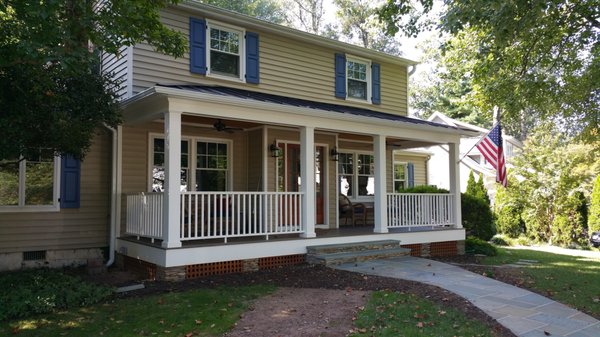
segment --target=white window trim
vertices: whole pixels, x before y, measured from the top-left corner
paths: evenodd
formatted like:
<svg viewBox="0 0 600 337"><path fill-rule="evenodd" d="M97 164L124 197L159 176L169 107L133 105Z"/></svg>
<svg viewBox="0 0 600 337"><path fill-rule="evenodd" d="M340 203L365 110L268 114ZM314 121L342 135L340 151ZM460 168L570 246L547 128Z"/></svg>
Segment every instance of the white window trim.
<svg viewBox="0 0 600 337"><path fill-rule="evenodd" d="M396 181L404 181L405 187L406 189L408 186L408 162L404 161L393 161L392 164L392 188L395 193L395 185ZM398 165L403 165L405 169L404 168L405 179L403 180L399 180L395 178L395 166Z"/></svg>
<svg viewBox="0 0 600 337"><path fill-rule="evenodd" d="M350 55L346 55L346 62L345 66L346 78L346 99L350 101L356 102L367 103L372 104L372 68L372 61L368 59L358 57ZM348 62L362 63L366 65L366 75L367 91L367 95L366 100L355 98L349 96L348 85L349 76L348 75Z"/></svg>
<svg viewBox="0 0 600 337"><path fill-rule="evenodd" d="M233 140L228 139L200 137L186 136L182 136L180 139L188 141L188 186L196 186L195 175L197 167L196 159L197 151L197 142L209 142L227 144L228 148L227 158L228 164L227 184L226 191L232 191L233 183ZM154 154L153 141L155 138L166 139L163 133L149 133L148 140L148 151L147 174L148 179L147 186L147 191L152 193L153 170ZM189 188L188 188L188 192L198 192Z"/></svg>
<svg viewBox="0 0 600 337"><path fill-rule="evenodd" d="M358 155L370 155L374 157L374 152L370 151L366 151L345 149L339 149L337 153L342 153L353 154L353 164L352 185L355 191L352 196L347 197L352 201L365 201L370 202L374 201L374 195L370 196L366 195L358 195L358 178L360 175L358 172ZM339 184L339 176L342 174L338 171L336 178L336 184ZM373 173L373 178L375 175Z"/></svg>
<svg viewBox="0 0 600 337"><path fill-rule="evenodd" d="M207 27L206 32L206 61L207 67L206 76L219 79L237 82L246 82L246 37L246 32L244 28L209 20L206 20ZM211 28L215 28L238 33L240 37L239 54L240 59L239 66L240 66L238 78L231 76L216 74L211 73L211 62L210 53L211 49L210 42L210 32Z"/></svg>
<svg viewBox="0 0 600 337"><path fill-rule="evenodd" d="M24 177L26 161L24 160L19 163L19 206L14 206L6 205L0 206L0 213L36 212L56 212L60 211L60 204L59 200L60 196L60 184L61 162L60 156L55 156L54 159L53 193L53 201L52 205L24 205L25 201L25 177Z"/></svg>

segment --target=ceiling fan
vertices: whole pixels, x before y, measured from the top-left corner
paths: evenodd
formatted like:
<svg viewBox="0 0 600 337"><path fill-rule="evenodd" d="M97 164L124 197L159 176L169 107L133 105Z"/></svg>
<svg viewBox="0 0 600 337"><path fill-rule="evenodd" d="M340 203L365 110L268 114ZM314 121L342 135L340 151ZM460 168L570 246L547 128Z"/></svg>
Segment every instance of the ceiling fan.
<svg viewBox="0 0 600 337"><path fill-rule="evenodd" d="M213 125L213 126L217 131L221 132L223 131L229 133L233 133L236 131L243 131L243 129L238 127L229 127L220 119L218 119Z"/></svg>

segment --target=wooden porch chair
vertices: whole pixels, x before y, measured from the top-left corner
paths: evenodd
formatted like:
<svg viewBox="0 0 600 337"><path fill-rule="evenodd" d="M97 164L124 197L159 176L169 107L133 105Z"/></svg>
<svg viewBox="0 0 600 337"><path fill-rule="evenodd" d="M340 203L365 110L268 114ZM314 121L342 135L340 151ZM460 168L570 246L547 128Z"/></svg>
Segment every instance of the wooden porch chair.
<svg viewBox="0 0 600 337"><path fill-rule="evenodd" d="M363 226L366 224L366 216L367 214L365 205L361 203L352 203L348 197L340 193L339 198L339 208L340 218L344 217L344 225L346 225L348 218L352 218L352 225L355 227L358 221L362 221Z"/></svg>

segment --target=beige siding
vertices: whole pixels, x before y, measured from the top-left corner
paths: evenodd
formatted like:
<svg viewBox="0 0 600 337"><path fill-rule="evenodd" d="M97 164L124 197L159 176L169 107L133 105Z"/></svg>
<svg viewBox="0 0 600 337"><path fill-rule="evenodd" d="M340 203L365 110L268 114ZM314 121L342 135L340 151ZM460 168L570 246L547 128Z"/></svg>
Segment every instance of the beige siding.
<svg viewBox="0 0 600 337"><path fill-rule="evenodd" d="M427 155L413 154L398 151L394 153L394 160L401 162L412 162L414 165L414 180L415 186L428 184L427 177ZM394 179L391 170L389 176L388 174L389 179ZM393 169L390 164L390 170ZM390 185L390 190L392 187L394 185Z"/></svg>
<svg viewBox="0 0 600 337"><path fill-rule="evenodd" d="M248 132L248 152L247 156L248 160L248 184L247 189L250 191L263 191L263 185L262 177L263 171L263 156L268 145L263 144L263 129L258 129L256 130L252 130Z"/></svg>
<svg viewBox="0 0 600 337"><path fill-rule="evenodd" d="M105 73L110 74L113 79L119 83L117 92L119 97L125 97L127 94L128 72L127 63L129 48L125 46L120 48L119 55L112 54L106 53L102 53L102 72Z"/></svg>
<svg viewBox="0 0 600 337"><path fill-rule="evenodd" d="M111 139L107 134L98 134L93 144L81 167L81 190L80 209L65 209L55 212L1 213L0 218L0 253L42 250L89 248L104 247L108 245L109 215L110 210L111 162Z"/></svg>
<svg viewBox="0 0 600 337"><path fill-rule="evenodd" d="M407 115L407 74L406 67L381 62L381 106L342 100L334 98L334 53L344 51L318 47L299 41L295 41L266 32L257 31L260 37L260 72L261 84L255 85L217 79L189 73L189 54L177 59L154 52L148 45L141 44L134 48L133 59L133 92L137 93L158 83L165 84L216 84L316 101L354 106L403 115ZM175 9L166 9L163 14L163 22L187 35L189 34L189 14Z"/></svg>

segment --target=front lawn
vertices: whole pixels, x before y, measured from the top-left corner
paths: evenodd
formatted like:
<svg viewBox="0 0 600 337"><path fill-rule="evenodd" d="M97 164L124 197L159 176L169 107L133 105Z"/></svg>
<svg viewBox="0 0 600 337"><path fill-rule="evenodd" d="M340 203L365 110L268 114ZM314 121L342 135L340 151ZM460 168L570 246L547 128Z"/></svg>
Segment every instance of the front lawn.
<svg viewBox="0 0 600 337"><path fill-rule="evenodd" d="M246 287L226 287L215 289L203 289L177 293L168 293L140 298L119 299L83 308L60 311L52 314L37 316L3 323L0 327L0 336L15 334L19 336L166 336L215 336L220 335L232 327L253 300L274 291L274 286L248 286Z"/></svg>
<svg viewBox="0 0 600 337"><path fill-rule="evenodd" d="M352 336L464 336L494 336L486 325L476 320L467 318L464 313L450 307L442 307L426 299L420 298L414 295L395 291L386 290L373 293L364 310L357 315L356 326Z"/></svg>
<svg viewBox="0 0 600 337"><path fill-rule="evenodd" d="M600 318L600 258L581 257L557 254L526 249L515 249L499 248L497 256L484 258L483 263L487 265L502 265L515 263L521 260L534 260L538 262L517 269L522 277L520 286L526 287L555 300L594 315Z"/></svg>

